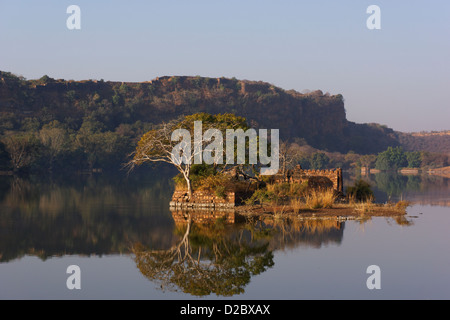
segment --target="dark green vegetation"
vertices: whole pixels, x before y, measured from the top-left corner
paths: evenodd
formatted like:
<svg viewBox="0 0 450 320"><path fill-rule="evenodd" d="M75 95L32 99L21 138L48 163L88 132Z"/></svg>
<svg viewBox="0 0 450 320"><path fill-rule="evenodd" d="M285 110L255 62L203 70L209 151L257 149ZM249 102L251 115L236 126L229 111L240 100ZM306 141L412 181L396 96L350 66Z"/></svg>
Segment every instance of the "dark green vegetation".
<svg viewBox="0 0 450 320"><path fill-rule="evenodd" d="M344 152L351 150L361 153L379 152L388 146L397 144L393 130L377 125L356 124L346 120L343 97L339 95L331 95L316 91L306 94L281 89L267 83L243 81L235 79L192 77L163 77L149 82L131 83L96 81L76 81L56 80L46 76L36 80L26 80L7 72L0 72L0 132L1 136L0 159L2 170L42 170L47 171L68 170L117 169L134 149L141 136L155 125L181 116L198 112L219 113L232 113L246 118L252 127L269 129L278 128L282 139L300 139L301 143L319 149ZM371 144L365 142L370 138Z"/></svg>
<svg viewBox="0 0 450 320"><path fill-rule="evenodd" d="M378 154L375 163L375 168L383 171L390 170L396 170L402 168L438 167L448 166L450 164L448 155L437 153L413 151L404 151L402 147L388 147L388 149Z"/></svg>
<svg viewBox="0 0 450 320"><path fill-rule="evenodd" d="M376 160L375 167L380 170L384 170L397 169L405 167L413 168L420 167L422 161L420 152L404 152L401 147L394 147L396 148L389 147L385 152L379 153Z"/></svg>
<svg viewBox="0 0 450 320"><path fill-rule="evenodd" d="M44 76L37 80L28 80L8 72L0 72L0 171L33 172L117 171L135 149L139 139L156 125L187 115L202 112L213 114L231 113L245 118L252 128L279 129L282 141L289 141L299 156L297 160L304 168L349 167L357 165L362 155L375 155L391 147L396 147L404 144L407 151L426 150L426 145L433 146L433 150L446 150L442 144L448 143L445 137L434 143L424 143L422 139L435 139L399 133L379 124L357 124L347 120L342 95L324 94L319 90L304 94L291 90L287 91L267 83L233 79L196 77L162 77L148 82L132 83L89 80L85 81L57 80Z"/></svg>
<svg viewBox="0 0 450 320"><path fill-rule="evenodd" d="M347 187L346 192L347 197L356 201L370 201L374 199L374 193L369 183L363 180L359 180L355 182L353 186L351 186Z"/></svg>

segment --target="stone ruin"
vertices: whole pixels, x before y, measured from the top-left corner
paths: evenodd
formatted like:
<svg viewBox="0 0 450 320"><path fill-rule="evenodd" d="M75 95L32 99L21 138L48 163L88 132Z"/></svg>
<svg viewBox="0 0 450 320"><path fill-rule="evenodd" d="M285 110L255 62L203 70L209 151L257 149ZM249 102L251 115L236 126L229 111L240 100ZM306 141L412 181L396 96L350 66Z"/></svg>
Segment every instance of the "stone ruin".
<svg viewBox="0 0 450 320"><path fill-rule="evenodd" d="M316 189L324 189L331 188L338 193L343 194L343 184L342 169L338 168L334 169L310 170L303 170L299 164L293 169L288 171L284 174L277 174L272 177L271 182L276 183L302 183L307 182L309 187Z"/></svg>
<svg viewBox="0 0 450 320"><path fill-rule="evenodd" d="M171 210L179 210L187 208L221 210L228 209L232 209L236 206L242 204L244 200L251 196L258 185L253 183L248 185L252 188L241 188L246 184L240 184L241 187L233 191L228 191L221 195L218 195L211 191L207 190L193 190L191 199L188 201L187 191L183 189L178 189L174 191L170 204ZM309 188L318 189L325 189L332 188L338 194L343 194L343 186L342 169L310 170L303 170L299 164L293 169L288 171L284 174L279 174L271 176L269 183L297 183L301 184L307 182ZM237 173L230 172L238 182L239 178Z"/></svg>

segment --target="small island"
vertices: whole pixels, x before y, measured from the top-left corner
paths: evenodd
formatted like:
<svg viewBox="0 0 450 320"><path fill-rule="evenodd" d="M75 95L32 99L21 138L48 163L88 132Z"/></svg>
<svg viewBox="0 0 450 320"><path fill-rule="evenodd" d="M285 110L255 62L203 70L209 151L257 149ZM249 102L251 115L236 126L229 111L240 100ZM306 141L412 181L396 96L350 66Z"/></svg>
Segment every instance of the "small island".
<svg viewBox="0 0 450 320"><path fill-rule="evenodd" d="M130 170L139 165L146 163L164 162L172 165L180 172L174 177L175 187L170 206L175 222L192 219L204 223L222 219L230 223L262 217L308 219L366 219L372 216L387 216L396 217L405 215L408 203L403 201L395 204L374 204L374 195L369 184L362 180L357 181L344 191L342 168L326 169L302 169L284 143L280 144L276 132L271 138L256 135L256 130L249 126L245 118L230 114L218 114L196 113L161 125L143 135L129 164ZM273 165L275 169L269 172L261 171Z"/></svg>
<svg viewBox="0 0 450 320"><path fill-rule="evenodd" d="M293 170L287 170L285 174L279 174L258 179L241 172L235 168L231 171L200 178L194 173L195 188L190 198L181 178L175 178L176 186L170 205L175 221L180 222L186 221L190 218L198 222L206 223L221 219L229 223L259 219L300 219L366 220L376 216L394 217L399 222L403 221L409 203L405 201L381 204L374 202L373 193L368 183L362 180L356 181L353 187L348 187L345 195L343 191L342 169L314 170L303 170L299 164Z"/></svg>

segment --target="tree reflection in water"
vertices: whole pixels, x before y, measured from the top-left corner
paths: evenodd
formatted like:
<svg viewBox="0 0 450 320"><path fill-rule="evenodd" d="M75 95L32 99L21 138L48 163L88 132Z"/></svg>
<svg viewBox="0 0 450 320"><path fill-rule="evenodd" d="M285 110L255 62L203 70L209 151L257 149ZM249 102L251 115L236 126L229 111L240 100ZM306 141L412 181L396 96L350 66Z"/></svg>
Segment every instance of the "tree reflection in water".
<svg viewBox="0 0 450 320"><path fill-rule="evenodd" d="M260 274L274 265L272 252L269 248L269 240L254 235L260 231L254 228L250 231L244 228L236 228L219 219L213 224L199 224L194 222L192 217L188 217L186 224L177 224L175 231L182 234L180 242L166 250L153 250L138 244L134 245L132 249L135 261L141 273L151 280L159 283L162 289L175 290L181 289L183 292L198 296L213 294L224 296L230 296L243 293L245 286L249 283L252 276Z"/></svg>
<svg viewBox="0 0 450 320"><path fill-rule="evenodd" d="M183 215L178 211L171 211L176 224L175 232L179 237L179 242L165 250L148 248L140 243L135 244L132 249L137 266L143 275L152 281L158 283L163 290L181 290L185 293L197 296L203 296L213 294L220 296L230 296L243 293L252 276L260 274L274 265L274 251L287 249L302 246L319 248L330 243L340 245L342 241L345 223L334 219L318 219L280 218L272 216L249 219L242 223L228 223L235 220L223 212L183 211ZM412 222L404 217L393 219L397 224L409 226ZM206 216L215 217L206 223Z"/></svg>
<svg viewBox="0 0 450 320"><path fill-rule="evenodd" d="M243 293L246 286L254 275L258 275L274 265L274 251L295 247L299 245L318 247L331 242L339 245L343 235L344 223L333 220L304 220L280 219L272 217L251 219L241 223L228 223L235 220L228 215L216 212L194 211L183 212L184 220L179 211L171 211L176 224L175 232L179 237L179 242L165 250L149 248L139 243L135 244L132 249L137 266L143 275L152 281L158 283L163 290L181 290L186 293L198 296L213 294L224 296L230 296ZM205 223L205 216L219 217Z"/></svg>

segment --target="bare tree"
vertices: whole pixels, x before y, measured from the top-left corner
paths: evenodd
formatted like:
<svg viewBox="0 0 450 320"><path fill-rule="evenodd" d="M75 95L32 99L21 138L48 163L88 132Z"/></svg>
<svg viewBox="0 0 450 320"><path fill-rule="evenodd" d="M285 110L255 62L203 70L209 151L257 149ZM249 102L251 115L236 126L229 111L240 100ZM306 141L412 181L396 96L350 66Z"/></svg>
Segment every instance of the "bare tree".
<svg viewBox="0 0 450 320"><path fill-rule="evenodd" d="M19 170L30 165L36 157L37 151L37 143L36 138L30 135L10 135L3 138L3 142L6 150L10 156L12 165L14 170Z"/></svg>
<svg viewBox="0 0 450 320"><path fill-rule="evenodd" d="M144 134L139 142L133 157L127 164L130 170L131 170L137 165L147 162L164 162L175 166L185 179L189 198L192 196L192 191L190 173L194 158L195 155L198 154L199 150L194 150L189 136L187 141L183 138L183 142L174 141L172 140L175 130L180 129L177 122L173 121L168 123L164 123L158 128L150 131ZM176 148L177 144L179 148Z"/></svg>
<svg viewBox="0 0 450 320"><path fill-rule="evenodd" d="M161 125L155 129L151 130L143 135L133 155L133 159L127 163L129 170L133 169L136 165L140 165L146 162L164 162L175 166L185 179L187 187L187 193L190 200L192 196L191 170L193 164L200 164L205 163L213 165L215 169L218 164L222 165L224 160L224 149L223 133L228 129L247 129L245 119L231 114L215 115L211 115L203 113L191 115ZM205 158L209 155L208 159Z"/></svg>
<svg viewBox="0 0 450 320"><path fill-rule="evenodd" d="M279 149L279 158L280 164L281 174L286 175L288 169L292 169L298 162L302 154L300 146L296 143L291 143L287 141L281 141Z"/></svg>

